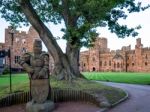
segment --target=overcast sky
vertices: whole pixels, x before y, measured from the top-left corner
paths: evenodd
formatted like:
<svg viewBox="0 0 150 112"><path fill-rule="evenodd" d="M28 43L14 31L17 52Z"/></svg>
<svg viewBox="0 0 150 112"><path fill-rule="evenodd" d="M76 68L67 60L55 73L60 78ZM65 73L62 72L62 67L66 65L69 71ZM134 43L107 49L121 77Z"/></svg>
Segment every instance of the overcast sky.
<svg viewBox="0 0 150 112"><path fill-rule="evenodd" d="M128 16L126 20L120 20L121 25L122 24L126 24L130 27L135 27L139 25L143 26L142 27L138 32L139 32L139 35L136 37L127 37L123 39L119 38L114 34L110 33L107 29L108 28L97 28L97 32L100 33L99 37L106 37L108 40L108 48L110 48L112 50L121 49L122 46L126 46L131 45L131 46L133 50L136 42L137 37L138 38L141 38L143 43L144 47L150 47L150 8L146 10L146 11L138 13L133 13L129 15ZM0 18L0 42L4 42L4 30L10 25L4 19ZM54 36L57 37L58 35L60 38L63 34L60 30L60 29L62 25L59 25L55 26L51 24L48 25L48 26L51 30ZM58 41L58 42L64 52L65 50L65 41L61 40ZM137 0L142 2L143 5L148 4L150 4L150 0ZM20 30L28 31L28 28L24 27Z"/></svg>

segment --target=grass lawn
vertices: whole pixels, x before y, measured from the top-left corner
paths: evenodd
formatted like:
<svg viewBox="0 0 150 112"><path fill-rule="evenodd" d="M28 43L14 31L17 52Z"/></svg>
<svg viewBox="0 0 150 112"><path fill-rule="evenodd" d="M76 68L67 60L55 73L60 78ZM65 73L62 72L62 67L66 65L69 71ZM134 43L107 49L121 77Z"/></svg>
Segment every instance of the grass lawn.
<svg viewBox="0 0 150 112"><path fill-rule="evenodd" d="M29 82L28 77L29 76L25 73L20 73L22 74L12 74L12 83L14 84L27 83ZM1 75L0 78L0 84L5 86L6 84L7 86L10 80L9 77L11 76L8 75Z"/></svg>
<svg viewBox="0 0 150 112"><path fill-rule="evenodd" d="M14 92L21 91L25 91L29 90L29 82L28 75L24 73L20 73L22 74L12 74L12 91ZM10 91L10 79L9 75L0 75L0 97L4 95L4 94L8 94Z"/></svg>
<svg viewBox="0 0 150 112"><path fill-rule="evenodd" d="M86 92L91 92L93 94L103 94L108 100L111 104L115 103L116 102L121 98L125 96L126 94L120 89L115 88L101 84L92 81L81 79L73 80L72 83L70 83L67 81L60 81L56 79L57 78L51 76L50 79L50 81L51 87L61 89L67 89L80 90ZM12 90L13 92L24 91L28 91L29 89L29 82L28 75L26 74L13 74L12 77ZM1 98L9 94L9 75L1 75L0 78L0 98Z"/></svg>
<svg viewBox="0 0 150 112"><path fill-rule="evenodd" d="M108 81L112 82L127 83L139 84L143 84L150 85L150 73L133 73L117 72L83 72L84 76L88 79L93 80Z"/></svg>

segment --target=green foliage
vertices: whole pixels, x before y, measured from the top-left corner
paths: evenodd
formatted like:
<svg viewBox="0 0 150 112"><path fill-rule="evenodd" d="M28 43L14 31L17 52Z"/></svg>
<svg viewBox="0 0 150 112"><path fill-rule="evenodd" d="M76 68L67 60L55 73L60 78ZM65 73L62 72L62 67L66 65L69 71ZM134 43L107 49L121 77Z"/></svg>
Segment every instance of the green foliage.
<svg viewBox="0 0 150 112"><path fill-rule="evenodd" d="M89 46L94 41L96 36L98 35L96 32L96 28L100 26L101 27L103 27L108 26L110 31L117 34L118 36L119 37L124 38L124 37L132 35L133 36L137 36L138 34L135 30L140 28L140 26L139 26L135 28L129 28L125 25L120 25L117 21L121 18L126 19L127 15L124 9L126 9L129 13L142 11L150 7L149 6L141 7L141 3L135 3L135 0L82 0L26 0L23 2L30 2L38 16L40 17L41 21L45 23L52 22L55 24L58 24L64 21L66 27L61 30L65 33L64 34L63 39L66 39L71 45L75 45L76 47ZM18 26L25 25L29 25L29 23L27 19L23 13L22 12L21 7L18 1L21 1L19 0L1 0L0 3L0 9L1 17L6 19L6 21L8 21L13 25Z"/></svg>
<svg viewBox="0 0 150 112"><path fill-rule="evenodd" d="M9 67L5 67L3 73L5 75L10 73L10 71Z"/></svg>
<svg viewBox="0 0 150 112"><path fill-rule="evenodd" d="M145 84L149 85L150 83L150 73L134 73L118 72L85 72L83 73L86 78L92 80L108 81L113 82L126 83L141 84Z"/></svg>

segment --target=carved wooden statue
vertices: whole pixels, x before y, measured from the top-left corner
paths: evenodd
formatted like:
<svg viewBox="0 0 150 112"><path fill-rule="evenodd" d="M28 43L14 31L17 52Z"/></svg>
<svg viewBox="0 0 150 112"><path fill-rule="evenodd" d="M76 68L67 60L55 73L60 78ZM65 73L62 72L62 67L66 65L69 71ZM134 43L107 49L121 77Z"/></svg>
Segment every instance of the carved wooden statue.
<svg viewBox="0 0 150 112"><path fill-rule="evenodd" d="M46 108L44 109L48 109L47 104L48 104L50 103L52 106L52 102L49 102L47 103L48 99L48 96L50 96L50 92L49 75L49 55L47 53L43 52L42 51L42 44L41 40L36 39L33 46L33 54L29 53L25 53L22 57L19 63L20 63L21 66L28 72L30 80L30 88L32 100L31 102L27 103L27 112L49 112L49 111L38 109L37 111L32 111L35 110L35 105L39 104L43 106ZM39 105L38 106L39 109ZM43 109L43 107L41 108Z"/></svg>

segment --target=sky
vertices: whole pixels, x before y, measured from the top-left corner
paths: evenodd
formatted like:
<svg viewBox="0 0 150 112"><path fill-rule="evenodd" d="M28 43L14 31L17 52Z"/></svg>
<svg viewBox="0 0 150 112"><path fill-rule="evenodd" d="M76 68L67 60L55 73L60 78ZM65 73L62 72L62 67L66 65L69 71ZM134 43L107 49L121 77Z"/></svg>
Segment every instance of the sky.
<svg viewBox="0 0 150 112"><path fill-rule="evenodd" d="M114 50L121 49L122 46L126 46L131 45L132 50L133 49L135 48L136 40L137 38L141 38L141 41L144 47L150 47L150 8L142 12L129 14L126 20L119 20L119 23L128 25L130 27L135 27L139 25L140 25L143 27L139 30L138 31L139 35L136 37L127 37L123 39L122 38L118 38L115 34L110 33L107 28L97 28L97 32L99 33L99 37L103 37L107 38L108 44L108 48L111 48L109 49ZM48 26L55 37L61 37L63 34L60 30L63 25L56 25L56 26L52 24L48 24ZM4 42L4 31L9 25L9 23L4 20L5 19L0 18L0 42ZM65 52L65 50L66 42L63 40L58 40L57 42L61 47L64 52ZM150 4L150 0L139 0L137 1L142 1L142 5ZM17 29L19 30L28 31L29 28L27 27L22 27L21 29ZM82 51L86 50L86 48L82 48ZM44 49L45 50L46 50L45 46Z"/></svg>

